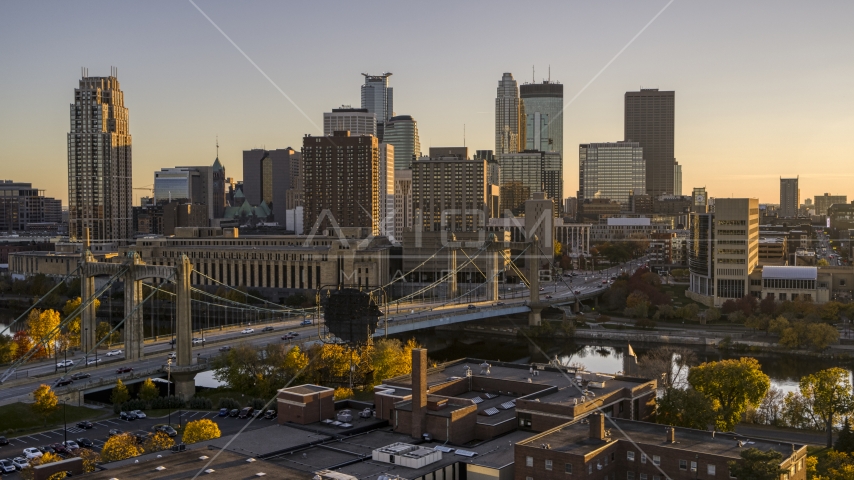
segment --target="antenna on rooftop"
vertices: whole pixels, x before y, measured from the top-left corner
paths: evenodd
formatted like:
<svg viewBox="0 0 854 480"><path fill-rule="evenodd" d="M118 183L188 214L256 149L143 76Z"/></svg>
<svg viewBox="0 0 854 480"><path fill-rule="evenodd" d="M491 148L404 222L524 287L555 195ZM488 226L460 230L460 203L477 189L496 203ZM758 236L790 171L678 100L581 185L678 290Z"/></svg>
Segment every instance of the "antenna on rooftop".
<svg viewBox="0 0 854 480"><path fill-rule="evenodd" d="M465 123L464 125L464 133L463 137L464 141L464 148L466 145L466 138Z"/></svg>
<svg viewBox="0 0 854 480"><path fill-rule="evenodd" d="M216 158L218 158L218 151L219 147L218 142L218 133L216 136Z"/></svg>

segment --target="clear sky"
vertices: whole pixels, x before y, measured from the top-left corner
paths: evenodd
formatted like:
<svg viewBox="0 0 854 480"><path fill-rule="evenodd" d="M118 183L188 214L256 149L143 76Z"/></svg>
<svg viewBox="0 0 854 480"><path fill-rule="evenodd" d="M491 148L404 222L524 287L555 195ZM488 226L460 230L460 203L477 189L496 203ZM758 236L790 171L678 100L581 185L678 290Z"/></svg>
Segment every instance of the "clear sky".
<svg viewBox="0 0 854 480"><path fill-rule="evenodd" d="M299 149L304 134L318 134L323 112L344 104L359 105L360 73L392 72L395 112L412 115L419 123L422 147L461 145L464 123L469 149L494 149L494 100L501 73L511 71L518 80L543 79L551 66L551 78L564 84L567 103L613 60L564 112L564 196L576 195L578 143L623 140L623 92L642 87L676 91L676 158L683 167L683 193L704 185L712 196L756 196L763 202L778 203L778 176L801 176L801 199L825 192L854 195L852 164L854 160L854 2L674 1L617 58L613 58L668 4L668 0L593 2L378 2L197 1L198 6L295 102L291 103L188 1L100 2L6 2L0 4L0 177L28 182L65 201L67 194L67 156L68 108L83 65L92 76L106 76L115 65L128 108L133 144L134 186L153 184L153 171L166 166L213 163L217 134L227 175L242 179L241 150L257 147Z"/></svg>

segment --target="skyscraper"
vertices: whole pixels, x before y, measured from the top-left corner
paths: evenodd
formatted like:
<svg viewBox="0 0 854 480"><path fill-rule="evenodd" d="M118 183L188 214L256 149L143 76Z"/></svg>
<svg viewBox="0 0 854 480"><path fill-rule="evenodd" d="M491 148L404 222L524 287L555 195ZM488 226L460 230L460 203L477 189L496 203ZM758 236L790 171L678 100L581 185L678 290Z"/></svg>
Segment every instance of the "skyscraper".
<svg viewBox="0 0 854 480"><path fill-rule="evenodd" d="M372 75L365 73L361 73L365 78L365 82L361 88L361 108L366 109L370 113L376 114L377 130L377 135L379 142L384 142L384 129L386 122L390 120L394 115L393 102L393 88L389 86L389 77L393 74L389 72L385 72L380 75Z"/></svg>
<svg viewBox="0 0 854 480"><path fill-rule="evenodd" d="M132 183L131 136L129 132L128 110L124 105L124 98L114 68L110 77L89 77L86 69L74 94L74 102L70 106L70 131L67 136L68 150L69 220L69 235L72 241L82 239L84 228L89 228L92 242L110 243L123 243L132 237Z"/></svg>
<svg viewBox="0 0 854 480"><path fill-rule="evenodd" d="M486 180L487 161L483 160L469 160L455 156L434 158L423 157L412 164L412 194L413 214L421 219L421 230L431 232L449 231L458 232L472 232L483 230L489 216L489 192Z"/></svg>
<svg viewBox="0 0 854 480"><path fill-rule="evenodd" d="M827 211L830 206L834 204L848 204L847 195L831 195L826 193L822 196L814 196L815 214L818 215L827 215ZM806 203L810 202L808 198L805 202Z"/></svg>
<svg viewBox="0 0 854 480"><path fill-rule="evenodd" d="M333 136L304 136L302 154L304 198L304 230L314 234L319 234L336 224L341 227L368 227L374 236L379 234L380 205L379 188L379 155L377 138L372 136L350 136L348 132L336 131Z"/></svg>
<svg viewBox="0 0 854 480"><path fill-rule="evenodd" d="M546 80L539 84L523 84L519 86L521 102L524 108L525 120L525 149L560 153L563 157L563 85Z"/></svg>
<svg viewBox="0 0 854 480"><path fill-rule="evenodd" d="M379 212L378 220L379 234L385 236L393 237L394 233L395 183L394 150L393 145L386 143L380 143L378 146L379 170L378 182Z"/></svg>
<svg viewBox="0 0 854 480"><path fill-rule="evenodd" d="M387 143L394 146L394 153L395 169L409 169L412 162L416 160L421 154L421 149L417 123L410 115L399 115L391 118L385 125L385 131L382 143Z"/></svg>
<svg viewBox="0 0 854 480"><path fill-rule="evenodd" d="M412 170L408 169L404 170L395 170L394 175L394 237L395 241L399 242L403 239L403 235L405 231L413 226L412 195L413 191L412 180Z"/></svg>
<svg viewBox="0 0 854 480"><path fill-rule="evenodd" d="M794 218L798 216L798 213L800 204L799 177L794 178L780 178L780 199L779 216L785 218Z"/></svg>
<svg viewBox="0 0 854 480"><path fill-rule="evenodd" d="M225 171L225 167L220 163L218 154L212 167L212 179L211 198L212 204L210 207L211 219L223 218L226 204Z"/></svg>
<svg viewBox="0 0 854 480"><path fill-rule="evenodd" d="M675 92L655 89L642 89L637 92L626 92L624 102L624 140L639 143L642 148L646 165L646 193L654 197L664 194L681 194L681 169L677 169L674 154L674 128Z"/></svg>
<svg viewBox="0 0 854 480"><path fill-rule="evenodd" d="M511 73L504 73L498 85L495 103L495 154L515 153L524 149L525 125L524 109L520 100L516 81Z"/></svg>
<svg viewBox="0 0 854 480"><path fill-rule="evenodd" d="M535 192L545 192L547 198L552 200L555 207L555 216L558 216L559 206L563 197L562 164L560 154L556 152L524 151L515 153L508 153L497 156L499 164L501 214L506 216L506 211L510 210L514 216L523 216L525 212L525 201L529 200Z"/></svg>
<svg viewBox="0 0 854 480"><path fill-rule="evenodd" d="M287 203L288 190L298 188L299 181L295 173L299 171L298 165L301 160L301 154L290 147L283 149L268 150L260 149L247 150L243 152L243 169L244 175L243 192L248 203L253 206L259 205L263 202L267 205L272 207L272 212L277 221L283 222Z"/></svg>
<svg viewBox="0 0 854 480"><path fill-rule="evenodd" d="M580 203L587 199L604 198L619 202L627 211L631 194L639 195L646 191L646 163L644 159L645 152L637 142L614 142L612 143L599 143L583 144L579 146L579 187L578 198Z"/></svg>
<svg viewBox="0 0 854 480"><path fill-rule="evenodd" d="M376 113L369 112L367 108L351 108L343 105L341 108L333 109L332 112L324 112L324 135L332 135L336 131L350 131L352 136L363 135L372 135L377 136L377 117Z"/></svg>

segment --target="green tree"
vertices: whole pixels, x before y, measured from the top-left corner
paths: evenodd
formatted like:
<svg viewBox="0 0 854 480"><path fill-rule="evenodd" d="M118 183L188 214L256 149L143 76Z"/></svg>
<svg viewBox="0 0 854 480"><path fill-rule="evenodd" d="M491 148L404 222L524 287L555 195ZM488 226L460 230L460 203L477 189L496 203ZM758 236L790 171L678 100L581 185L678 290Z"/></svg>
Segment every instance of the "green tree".
<svg viewBox="0 0 854 480"><path fill-rule="evenodd" d="M667 388L661 396L656 399L656 421L661 424L704 430L708 429L709 425L715 422L713 403L701 393L693 389Z"/></svg>
<svg viewBox="0 0 854 480"><path fill-rule="evenodd" d="M42 384L32 393L34 402L31 407L36 414L42 418L44 423L46 423L47 419L58 407L58 401L56 396L50 386Z"/></svg>
<svg viewBox="0 0 854 480"><path fill-rule="evenodd" d="M839 339L839 331L834 327L824 323L812 323L808 325L806 336L811 347L817 351L821 351L827 348L829 345L837 343Z"/></svg>
<svg viewBox="0 0 854 480"><path fill-rule="evenodd" d="M839 433L836 441L834 444L834 450L841 452L850 453L854 450L854 433L851 431L849 419L846 417L844 421L843 426Z"/></svg>
<svg viewBox="0 0 854 480"><path fill-rule="evenodd" d="M779 316L769 321L769 331L778 335L782 335L783 331L790 326L789 320L782 316Z"/></svg>
<svg viewBox="0 0 854 480"><path fill-rule="evenodd" d="M731 359L714 362L707 362L689 370L688 381L691 386L712 401L714 407L716 429L720 431L732 431L749 405L757 405L766 394L770 386L770 380L761 370L759 363L755 358L743 358L737 360Z"/></svg>
<svg viewBox="0 0 854 480"><path fill-rule="evenodd" d="M99 322L96 328L96 342L106 339L107 346L108 348L114 343L118 342L120 334L118 330L110 334L112 327L108 322Z"/></svg>
<svg viewBox="0 0 854 480"><path fill-rule="evenodd" d="M833 425L841 420L842 416L854 410L854 395L852 395L849 373L845 370L837 367L833 367L802 378L800 382L800 393L812 402L812 410L821 420L825 427L827 435L827 448L832 446L832 439Z"/></svg>
<svg viewBox="0 0 854 480"><path fill-rule="evenodd" d="M159 396L159 390L152 380L151 378L147 378L141 386L138 394L138 398L150 405L153 400Z"/></svg>
<svg viewBox="0 0 854 480"><path fill-rule="evenodd" d="M783 458L781 453L775 450L762 451L756 448L750 448L741 452L742 460L732 461L728 462L731 477L735 477L742 480L779 480L786 470L779 468Z"/></svg>
<svg viewBox="0 0 854 480"><path fill-rule="evenodd" d="M4 364L9 363L15 359L17 354L18 348L18 344L14 341L13 337L5 335L0 335L0 364Z"/></svg>
<svg viewBox="0 0 854 480"><path fill-rule="evenodd" d="M127 387L124 384L121 379L118 379L116 386L112 390L110 401L115 405L120 405L128 401L130 397Z"/></svg>

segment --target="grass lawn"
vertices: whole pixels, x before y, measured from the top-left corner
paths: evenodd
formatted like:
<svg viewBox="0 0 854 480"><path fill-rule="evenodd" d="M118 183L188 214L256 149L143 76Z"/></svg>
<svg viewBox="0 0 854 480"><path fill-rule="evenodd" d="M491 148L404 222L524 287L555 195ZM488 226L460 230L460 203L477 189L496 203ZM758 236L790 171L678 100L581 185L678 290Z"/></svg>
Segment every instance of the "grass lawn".
<svg viewBox="0 0 854 480"><path fill-rule="evenodd" d="M0 406L0 434L11 436L37 431L41 431L50 428L63 425L63 408L67 408L67 424L72 425L81 420L95 420L113 416L112 409L95 409L86 407L70 406L64 407L60 404L55 412L47 419L46 423L32 411L30 404L18 403Z"/></svg>

